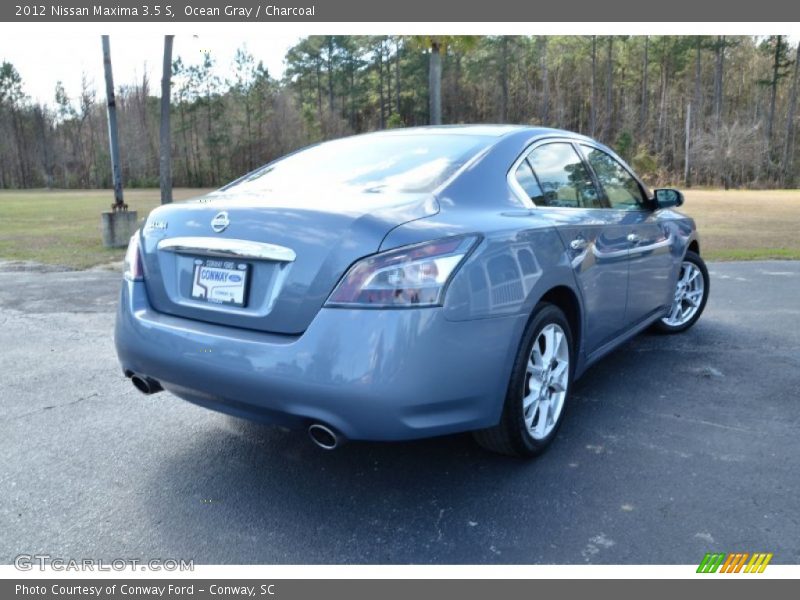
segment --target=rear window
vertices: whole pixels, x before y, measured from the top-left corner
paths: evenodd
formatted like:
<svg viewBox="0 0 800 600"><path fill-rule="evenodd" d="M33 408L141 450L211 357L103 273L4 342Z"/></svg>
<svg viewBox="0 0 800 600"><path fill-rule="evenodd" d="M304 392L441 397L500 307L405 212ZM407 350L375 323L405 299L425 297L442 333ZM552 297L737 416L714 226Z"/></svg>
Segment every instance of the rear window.
<svg viewBox="0 0 800 600"><path fill-rule="evenodd" d="M266 192L284 189L311 188L324 193L325 189L345 187L364 192L379 193L383 191L418 192L430 192L443 183L461 167L496 138L459 134L416 135L412 134L393 134L389 135L364 135L327 142L302 150L255 171L239 181L224 188L221 192Z"/></svg>

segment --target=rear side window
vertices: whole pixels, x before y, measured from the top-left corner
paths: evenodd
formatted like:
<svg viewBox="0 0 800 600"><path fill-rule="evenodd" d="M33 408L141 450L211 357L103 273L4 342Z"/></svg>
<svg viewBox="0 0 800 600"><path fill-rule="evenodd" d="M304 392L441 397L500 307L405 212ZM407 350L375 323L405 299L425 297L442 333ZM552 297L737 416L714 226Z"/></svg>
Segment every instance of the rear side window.
<svg viewBox="0 0 800 600"><path fill-rule="evenodd" d="M602 208L599 195L590 175L583 161L571 144L565 143L549 143L533 150L527 157L541 188L541 197L533 198L534 204L553 207L578 208Z"/></svg>
<svg viewBox="0 0 800 600"><path fill-rule="evenodd" d="M646 207L646 202L639 184L629 172L616 160L608 154L598 149L587 146L583 146L587 159L595 173L608 198L611 208L623 210L636 210Z"/></svg>
<svg viewBox="0 0 800 600"><path fill-rule="evenodd" d="M527 160L523 160L517 168L515 175L516 179L520 186L525 192L529 198L535 202L538 199L542 197L543 193L535 177Z"/></svg>

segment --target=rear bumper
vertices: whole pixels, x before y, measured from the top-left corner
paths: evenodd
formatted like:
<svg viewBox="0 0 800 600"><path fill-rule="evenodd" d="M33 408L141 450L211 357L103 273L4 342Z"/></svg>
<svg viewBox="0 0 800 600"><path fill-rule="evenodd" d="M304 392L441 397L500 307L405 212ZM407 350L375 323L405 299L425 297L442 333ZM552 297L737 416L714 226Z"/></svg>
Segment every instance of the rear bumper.
<svg viewBox="0 0 800 600"><path fill-rule="evenodd" d="M520 316L453 322L445 319L441 309L381 310L322 309L301 336L284 336L226 327L157 313L149 305L143 282L123 282L115 333L116 348L123 370L156 378L168 390L191 402L234 415L292 426L304 426L314 422L326 423L350 439L377 440L413 439L482 428L495 424L499 419L516 350L525 320Z"/></svg>

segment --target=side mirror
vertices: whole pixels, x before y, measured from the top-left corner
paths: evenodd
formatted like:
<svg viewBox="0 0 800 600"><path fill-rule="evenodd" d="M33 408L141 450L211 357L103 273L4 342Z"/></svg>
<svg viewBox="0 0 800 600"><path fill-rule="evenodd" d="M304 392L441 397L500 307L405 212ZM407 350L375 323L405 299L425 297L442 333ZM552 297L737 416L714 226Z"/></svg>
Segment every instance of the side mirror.
<svg viewBox="0 0 800 600"><path fill-rule="evenodd" d="M664 188L662 189L656 189L654 193L654 197L657 208L661 208L680 207L684 202L684 196L680 190L669 188Z"/></svg>

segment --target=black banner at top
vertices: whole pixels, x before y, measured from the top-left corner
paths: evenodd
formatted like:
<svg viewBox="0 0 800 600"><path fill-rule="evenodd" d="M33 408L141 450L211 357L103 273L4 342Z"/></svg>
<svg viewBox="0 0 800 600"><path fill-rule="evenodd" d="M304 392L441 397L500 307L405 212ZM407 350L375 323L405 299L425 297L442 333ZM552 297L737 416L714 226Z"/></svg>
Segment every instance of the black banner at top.
<svg viewBox="0 0 800 600"><path fill-rule="evenodd" d="M207 0L153 0L119 2L98 0L13 1L0 3L0 21L7 22L319 22L721 22L800 22L800 3L783 0L725 0L677 0L644 2L640 0L573 0L569 2L502 0L452 0L448 2L432 2L428 0L404 0L400 2L378 2L374 0L277 0L273 3L259 0L231 0L227 2L214 2Z"/></svg>

